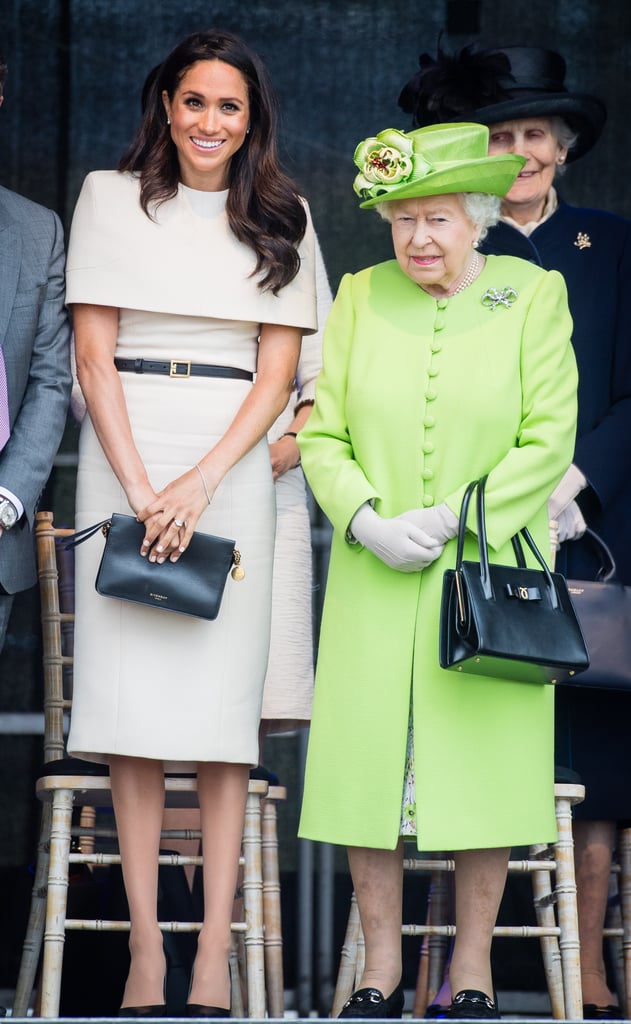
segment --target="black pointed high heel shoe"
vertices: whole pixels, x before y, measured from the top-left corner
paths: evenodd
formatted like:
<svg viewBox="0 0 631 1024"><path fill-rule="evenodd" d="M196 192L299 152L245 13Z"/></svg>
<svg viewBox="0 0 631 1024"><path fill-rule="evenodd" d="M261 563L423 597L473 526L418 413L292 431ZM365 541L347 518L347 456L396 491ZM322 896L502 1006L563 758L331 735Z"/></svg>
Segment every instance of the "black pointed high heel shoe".
<svg viewBox="0 0 631 1024"><path fill-rule="evenodd" d="M118 1018L153 1018L166 1017L166 1003L161 1004L152 1004L141 1006L137 1006L121 1007L118 1012Z"/></svg>
<svg viewBox="0 0 631 1024"><path fill-rule="evenodd" d="M228 1018L232 1015L230 1008L226 1008L213 1006L209 1006L202 1004L187 1003L185 1008L186 1016L192 1018Z"/></svg>
<svg viewBox="0 0 631 1024"><path fill-rule="evenodd" d="M446 1015L447 1019L482 1019L497 1020L501 1019L496 1002L482 991L465 989L459 992L454 997Z"/></svg>
<svg viewBox="0 0 631 1024"><path fill-rule="evenodd" d="M185 1008L185 1016L192 1018L229 1018L231 1015L231 1005L228 1008L187 1002ZM232 981L230 975L230 969L228 966L228 973L230 985L230 1004L232 1001ZM193 980L194 968L191 973L191 977L189 989L189 997L193 986Z"/></svg>
<svg viewBox="0 0 631 1024"><path fill-rule="evenodd" d="M402 982L400 982L390 996L386 998L381 991L375 988L363 988L353 993L344 1005L338 1018L359 1018L398 1019L402 1017L404 1002L404 992Z"/></svg>

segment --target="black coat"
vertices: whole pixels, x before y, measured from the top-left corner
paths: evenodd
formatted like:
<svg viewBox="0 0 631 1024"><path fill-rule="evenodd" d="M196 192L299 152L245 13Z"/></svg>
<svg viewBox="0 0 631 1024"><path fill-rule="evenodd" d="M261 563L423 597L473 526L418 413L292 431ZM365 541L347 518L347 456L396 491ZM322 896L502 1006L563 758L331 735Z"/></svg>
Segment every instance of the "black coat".
<svg viewBox="0 0 631 1024"><path fill-rule="evenodd" d="M480 249L488 254L511 254L561 272L565 278L574 325L573 342L579 371L577 440L574 461L590 484L577 498L587 524L600 534L612 550L620 579L631 584L631 544L628 537L631 520L631 224L622 218L603 211L575 208L561 202L555 213L528 237L503 222L490 230ZM556 689L556 763L578 772L586 787L586 800L574 809L578 818L631 819L631 759L628 754L628 723L631 717L631 694L568 687ZM598 566L586 540L566 542L557 556L557 568L571 578L593 579Z"/></svg>
<svg viewBox="0 0 631 1024"><path fill-rule="evenodd" d="M560 201L557 211L528 237L502 221L490 230L480 249L486 253L515 255L564 274L574 326L572 339L579 371L577 440L574 461L590 483L577 499L588 525L598 532L612 549L622 581L631 583L631 546L628 535L631 513L631 223L609 212L572 207ZM571 577L592 578L594 569L592 555L586 544L580 541L565 544L556 564Z"/></svg>

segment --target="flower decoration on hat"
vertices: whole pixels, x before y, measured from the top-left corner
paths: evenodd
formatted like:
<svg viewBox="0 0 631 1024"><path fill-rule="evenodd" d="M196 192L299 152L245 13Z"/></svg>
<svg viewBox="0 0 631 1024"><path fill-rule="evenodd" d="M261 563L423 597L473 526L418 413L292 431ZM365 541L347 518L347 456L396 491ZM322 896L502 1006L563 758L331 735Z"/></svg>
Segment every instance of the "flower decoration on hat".
<svg viewBox="0 0 631 1024"><path fill-rule="evenodd" d="M356 193L363 198L373 198L381 194L386 195L389 187L409 180L414 171L415 177L420 177L432 170L432 165L417 154L413 154L413 143L405 134L395 129L387 129L359 143L354 154L354 161L361 172L356 176L353 186Z"/></svg>

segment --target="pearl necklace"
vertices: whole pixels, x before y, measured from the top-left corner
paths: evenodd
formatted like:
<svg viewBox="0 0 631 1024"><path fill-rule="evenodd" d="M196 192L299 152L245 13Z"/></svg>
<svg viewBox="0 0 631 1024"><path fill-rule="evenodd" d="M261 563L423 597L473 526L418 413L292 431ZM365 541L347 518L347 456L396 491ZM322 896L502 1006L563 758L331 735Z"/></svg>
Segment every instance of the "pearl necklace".
<svg viewBox="0 0 631 1024"><path fill-rule="evenodd" d="M463 291L473 283L474 279L478 276L481 259L480 254L476 251L474 251L467 271L463 279L456 289L447 295L447 298L452 297Z"/></svg>

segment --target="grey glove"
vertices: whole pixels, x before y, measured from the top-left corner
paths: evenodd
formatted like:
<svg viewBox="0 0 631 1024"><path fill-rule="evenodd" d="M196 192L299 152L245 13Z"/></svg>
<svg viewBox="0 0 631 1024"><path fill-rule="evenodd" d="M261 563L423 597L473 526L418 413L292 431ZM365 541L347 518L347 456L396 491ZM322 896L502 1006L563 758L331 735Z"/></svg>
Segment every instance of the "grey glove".
<svg viewBox="0 0 631 1024"><path fill-rule="evenodd" d="M353 537L391 568L404 572L416 572L425 568L438 558L443 551L444 543L438 542L413 523L405 520L401 516L387 519L379 516L369 504L365 502L355 514L350 524L350 531Z"/></svg>
<svg viewBox="0 0 631 1024"><path fill-rule="evenodd" d="M413 523L437 543L444 543L456 536L458 532L459 519L444 502L436 506L425 508L412 509L401 514L398 518Z"/></svg>

